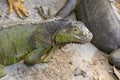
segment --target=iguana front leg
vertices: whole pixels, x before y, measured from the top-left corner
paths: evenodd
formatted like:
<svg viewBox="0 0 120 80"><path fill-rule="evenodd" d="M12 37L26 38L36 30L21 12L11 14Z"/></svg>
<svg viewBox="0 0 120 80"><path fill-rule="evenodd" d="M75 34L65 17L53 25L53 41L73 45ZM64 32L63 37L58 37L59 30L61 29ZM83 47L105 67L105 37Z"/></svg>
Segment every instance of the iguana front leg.
<svg viewBox="0 0 120 80"><path fill-rule="evenodd" d="M0 64L0 78L6 75L5 68L6 67Z"/></svg>
<svg viewBox="0 0 120 80"><path fill-rule="evenodd" d="M43 57L52 49L52 45L45 43L41 43L39 47L33 51L31 53L30 51L30 55L29 53L25 58L25 63L31 65L38 63L43 62Z"/></svg>
<svg viewBox="0 0 120 80"><path fill-rule="evenodd" d="M22 2L26 1L24 0L8 0L9 8L9 13L12 13L13 9L16 11L17 15L21 18L23 17L20 12L22 12L27 18L28 14L28 13L24 6L23 7Z"/></svg>
<svg viewBox="0 0 120 80"><path fill-rule="evenodd" d="M42 57L42 62L49 62L51 58L52 58L55 53L56 50L59 49L60 45L54 45L52 49L51 49L49 53L48 53L43 56Z"/></svg>

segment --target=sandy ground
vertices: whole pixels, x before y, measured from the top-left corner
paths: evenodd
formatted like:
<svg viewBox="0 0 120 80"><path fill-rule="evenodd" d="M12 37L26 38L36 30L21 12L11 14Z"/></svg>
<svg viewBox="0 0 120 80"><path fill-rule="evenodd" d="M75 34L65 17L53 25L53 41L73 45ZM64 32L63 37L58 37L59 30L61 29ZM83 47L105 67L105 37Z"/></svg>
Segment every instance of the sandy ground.
<svg viewBox="0 0 120 80"><path fill-rule="evenodd" d="M21 61L17 63L6 67L7 76L1 78L0 80L115 80L112 75L112 72L111 67L108 62L107 59L107 54L100 51L93 45L91 43L87 43L85 44L69 44L64 47L63 48L56 51L54 56L52 60L51 58L51 61L47 63L43 63L37 64L33 66L28 66L23 63L23 61ZM12 14L8 15L8 6L6 0L0 0L0 24L4 24L0 26L2 27L6 27L6 26L9 23L16 21L18 22L25 21L31 21L40 22L38 21L43 20L37 13L37 11L33 8L36 7L43 6L45 11L49 8L51 9L51 11L52 15L56 13L64 4L66 0L26 0L23 4L27 9L29 13L29 17L24 19L25 20L18 18L14 11ZM73 20L74 18L74 13L72 16Z"/></svg>

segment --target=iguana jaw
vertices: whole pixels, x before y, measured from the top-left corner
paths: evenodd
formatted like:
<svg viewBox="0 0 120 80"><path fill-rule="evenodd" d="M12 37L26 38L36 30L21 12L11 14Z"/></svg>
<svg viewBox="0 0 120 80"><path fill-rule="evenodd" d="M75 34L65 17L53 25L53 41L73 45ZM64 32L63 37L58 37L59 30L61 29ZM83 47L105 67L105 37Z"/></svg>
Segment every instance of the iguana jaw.
<svg viewBox="0 0 120 80"><path fill-rule="evenodd" d="M86 35L79 35L79 36L72 34L67 33L66 30L62 30L58 32L55 37L55 43L58 44L72 43L85 43L91 41L91 40L93 36L91 32L90 32Z"/></svg>
<svg viewBox="0 0 120 80"><path fill-rule="evenodd" d="M80 43L83 43L90 42L93 37L92 33L90 33L92 32L88 33L88 35L84 36L79 36L73 35L75 38L80 40Z"/></svg>

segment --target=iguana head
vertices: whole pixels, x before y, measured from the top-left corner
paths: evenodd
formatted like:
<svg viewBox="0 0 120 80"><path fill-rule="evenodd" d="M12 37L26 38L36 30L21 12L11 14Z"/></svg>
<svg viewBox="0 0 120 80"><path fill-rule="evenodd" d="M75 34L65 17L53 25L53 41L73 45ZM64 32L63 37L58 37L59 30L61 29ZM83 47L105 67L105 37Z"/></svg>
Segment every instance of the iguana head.
<svg viewBox="0 0 120 80"><path fill-rule="evenodd" d="M71 22L70 20L68 24L70 24L66 27L60 30L56 33L55 40L56 44L71 43L85 43L91 41L92 37L93 37L92 33L88 30L82 22L73 20Z"/></svg>

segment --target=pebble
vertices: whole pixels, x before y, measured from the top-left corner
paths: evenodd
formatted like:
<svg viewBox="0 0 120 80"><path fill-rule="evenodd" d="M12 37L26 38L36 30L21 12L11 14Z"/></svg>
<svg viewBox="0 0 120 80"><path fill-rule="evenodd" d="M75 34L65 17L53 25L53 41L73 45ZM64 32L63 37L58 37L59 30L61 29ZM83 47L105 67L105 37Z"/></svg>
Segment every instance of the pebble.
<svg viewBox="0 0 120 80"><path fill-rule="evenodd" d="M75 69L74 76L77 76L82 75L84 78L86 76L86 72L82 70L78 67Z"/></svg>

